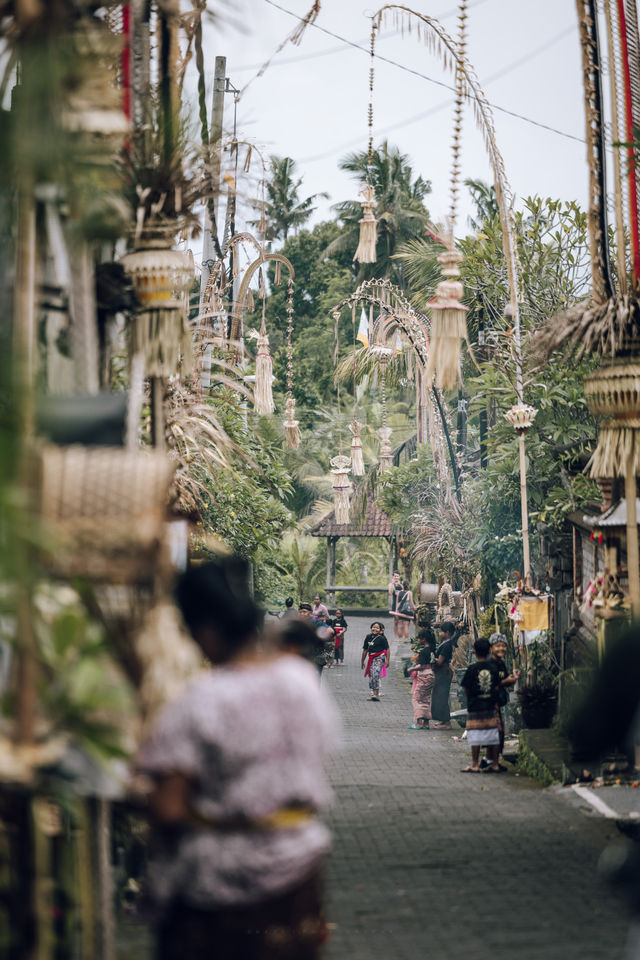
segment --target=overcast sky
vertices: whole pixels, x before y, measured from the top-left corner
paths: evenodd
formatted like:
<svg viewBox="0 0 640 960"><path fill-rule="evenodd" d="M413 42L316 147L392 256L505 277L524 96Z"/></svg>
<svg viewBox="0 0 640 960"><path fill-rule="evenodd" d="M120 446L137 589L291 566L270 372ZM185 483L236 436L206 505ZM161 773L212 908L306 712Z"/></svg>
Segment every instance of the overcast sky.
<svg viewBox="0 0 640 960"><path fill-rule="evenodd" d="M575 0L469 0L468 54L494 111L497 145L504 159L507 176L517 197L536 194L586 203L587 187L580 57ZM237 104L238 135L256 141L266 152L293 157L303 178L302 196L327 190L331 200L321 202L315 219L329 215L331 203L357 196L357 185L338 169L338 160L351 150L366 149L369 55L318 28L368 49L371 9L358 0L323 0L316 26L308 26L300 46L286 45L262 77L251 82ZM451 161L452 92L439 84L452 84L452 77L434 53L413 34L400 37L389 22L378 39L377 52L400 66L376 60L374 127L376 144L386 137L408 155L415 172L432 182L432 194L426 202L435 223L443 218L448 208L448 184ZM307 0L246 0L232 4L236 22L219 23L206 33L207 66L211 85L215 55L227 56L227 74L235 87L243 89L298 21L278 7L303 16L312 4ZM462 155L462 176L492 180L483 140L475 124L471 107L465 109ZM415 9L438 18L449 32L456 33L456 5L450 0L416 0ZM465 232L467 216L474 211L465 189L461 194L457 233ZM226 97L226 127L232 121L233 97ZM555 128L555 133L529 121ZM523 120L496 107L521 115Z"/></svg>

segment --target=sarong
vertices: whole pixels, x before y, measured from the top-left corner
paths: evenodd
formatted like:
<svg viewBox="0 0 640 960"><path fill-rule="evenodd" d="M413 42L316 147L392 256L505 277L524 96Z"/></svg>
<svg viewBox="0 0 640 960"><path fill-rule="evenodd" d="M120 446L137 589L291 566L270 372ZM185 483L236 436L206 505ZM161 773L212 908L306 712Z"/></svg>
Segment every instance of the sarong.
<svg viewBox="0 0 640 960"><path fill-rule="evenodd" d="M432 713L433 719L441 723L450 723L450 718L449 697L452 678L452 672L450 666L442 664L439 668L435 675L435 683L432 698Z"/></svg>
<svg viewBox="0 0 640 960"><path fill-rule="evenodd" d="M424 667L415 671L412 687L412 702L414 721L415 723L419 719L432 720L432 696L435 680L433 670L429 667Z"/></svg>
<svg viewBox="0 0 640 960"><path fill-rule="evenodd" d="M495 707L486 712L474 712L468 714L466 726L467 734L467 740L470 746L488 746L499 745L500 741L499 717Z"/></svg>
<svg viewBox="0 0 640 960"><path fill-rule="evenodd" d="M373 691L379 690L380 684L380 677L386 676L386 651L381 651L380 653L368 655L368 660L364 675L369 677L369 688Z"/></svg>
<svg viewBox="0 0 640 960"><path fill-rule="evenodd" d="M236 960L317 960L327 933L322 907L322 887L320 871L316 869L312 875L299 883L295 888L259 904L208 910L195 908L185 904L175 904L169 911L158 931L156 957L161 960Z"/></svg>

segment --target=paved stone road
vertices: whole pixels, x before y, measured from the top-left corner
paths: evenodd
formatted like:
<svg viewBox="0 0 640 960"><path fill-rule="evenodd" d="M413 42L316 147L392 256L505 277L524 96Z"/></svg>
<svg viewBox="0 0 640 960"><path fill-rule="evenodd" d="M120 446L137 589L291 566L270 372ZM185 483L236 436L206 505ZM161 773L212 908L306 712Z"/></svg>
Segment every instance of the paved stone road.
<svg viewBox="0 0 640 960"><path fill-rule="evenodd" d="M511 773L499 777L461 775L469 753L464 742L453 741L457 731L410 731L411 709L409 690L393 657L380 704L367 701L368 691L359 666L362 641L369 622L352 618L347 636L345 665L324 672L324 682L334 695L344 719L344 744L329 768L337 799L330 818L335 837L329 872L329 921L335 926L325 960L416 960L423 957L433 960L512 960L621 960L627 919L623 909L596 877L596 863L602 848L618 834L611 822L586 814L560 796Z"/></svg>

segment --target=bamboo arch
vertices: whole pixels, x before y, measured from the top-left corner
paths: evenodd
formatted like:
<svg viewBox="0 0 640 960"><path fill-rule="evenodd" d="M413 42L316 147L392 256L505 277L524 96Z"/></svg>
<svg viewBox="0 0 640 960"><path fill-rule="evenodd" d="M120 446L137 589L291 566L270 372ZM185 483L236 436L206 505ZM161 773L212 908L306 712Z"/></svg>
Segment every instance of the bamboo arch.
<svg viewBox="0 0 640 960"><path fill-rule="evenodd" d="M278 253L265 253L261 251L260 256L250 263L244 273L232 313L230 339L237 340L240 334L241 323L245 308L250 283L257 270L264 264L269 262L280 263L288 269L290 282L295 280L295 272L293 266L285 255Z"/></svg>
<svg viewBox="0 0 640 960"><path fill-rule="evenodd" d="M287 257L279 253L265 252L259 241L249 231L233 235L230 239L225 254L231 250L235 253L237 247L242 243L251 243L258 252L257 258L250 263L244 272L238 293L235 299L231 315L231 326L228 338L233 342L239 338L242 320L245 311L250 282L258 269L264 264L271 262L280 263L286 267L291 281L295 281L295 271L293 265ZM206 317L208 308L212 306L215 289L219 282L224 265L223 259L218 259L215 263L209 276L203 296L202 315Z"/></svg>
<svg viewBox="0 0 640 960"><path fill-rule="evenodd" d="M418 318L412 305L395 286L392 282L386 279L371 279L360 284L355 291L336 305L331 312L333 319L338 322L342 311L349 306L352 310L362 303L367 303L373 306L378 306L381 312L385 313L396 322L409 341L424 368L428 362L429 342L426 327Z"/></svg>
<svg viewBox="0 0 640 960"><path fill-rule="evenodd" d="M424 413L431 401L429 394L430 389L441 421L448 452L458 501L460 497L459 471L440 394L434 385L429 389L425 376L429 357L429 335L427 325L417 313L409 301L389 279L371 279L360 284L353 293L338 303L331 311L331 316L338 325L343 309L350 307L353 313L362 302L378 307L384 316L382 323L383 327L394 323L406 337L414 351L420 367L416 385L417 410L416 415L417 434L418 442L425 442L425 430Z"/></svg>

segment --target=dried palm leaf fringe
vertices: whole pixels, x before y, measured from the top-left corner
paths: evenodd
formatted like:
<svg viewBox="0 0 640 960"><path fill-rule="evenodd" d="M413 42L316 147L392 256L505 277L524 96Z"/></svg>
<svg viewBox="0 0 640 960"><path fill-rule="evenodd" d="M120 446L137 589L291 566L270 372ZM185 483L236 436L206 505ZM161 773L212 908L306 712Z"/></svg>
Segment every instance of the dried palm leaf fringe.
<svg viewBox="0 0 640 960"><path fill-rule="evenodd" d="M296 449L300 446L300 440L299 421L295 419L295 398L288 398L286 402L286 409L284 425L285 431L285 439L287 448Z"/></svg>
<svg viewBox="0 0 640 960"><path fill-rule="evenodd" d="M272 391L272 374L273 364L269 349L269 339L263 322L257 342L257 352L255 374L255 383L254 400L256 413L261 416L272 414L275 410Z"/></svg>
<svg viewBox="0 0 640 960"><path fill-rule="evenodd" d="M431 332L431 350L425 378L428 383L435 372L437 378L438 386L446 390L454 388L460 380L460 342L467 336L465 314L457 308L449 310L432 311Z"/></svg>
<svg viewBox="0 0 640 960"><path fill-rule="evenodd" d="M624 477L630 457L632 467L638 475L640 471L640 419L628 423L623 427L609 425L605 422L601 427L598 439L598 444L589 463L591 477Z"/></svg>
<svg viewBox="0 0 640 960"><path fill-rule="evenodd" d="M192 333L183 310L169 309L165 310L159 309L139 313L134 317L130 327L130 356L142 352L145 362L145 376L171 377L179 372L188 376L193 369Z"/></svg>

